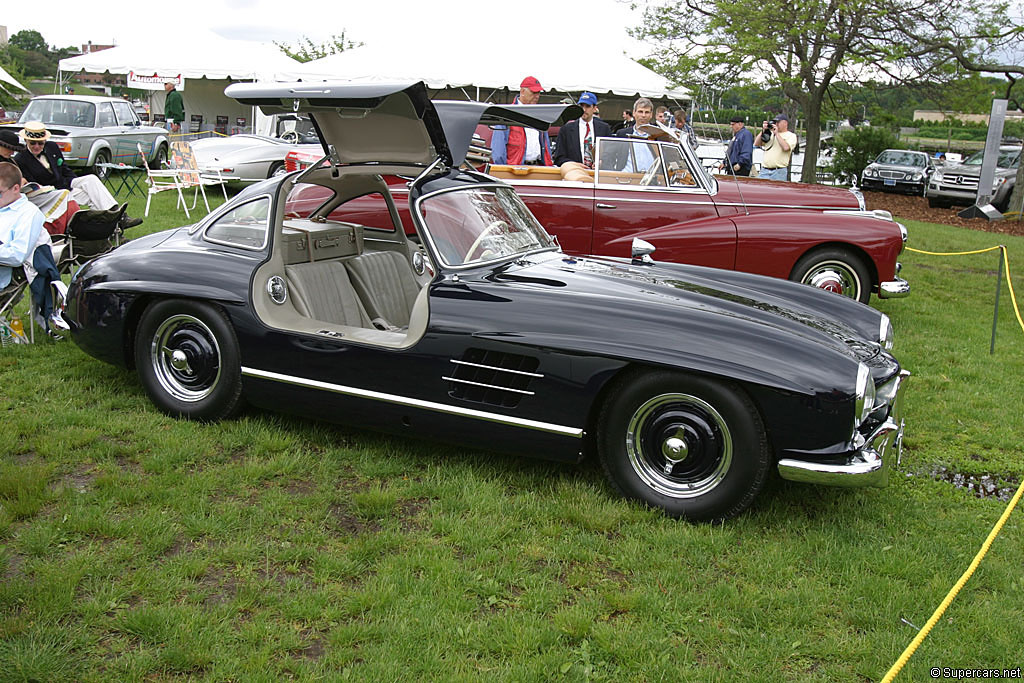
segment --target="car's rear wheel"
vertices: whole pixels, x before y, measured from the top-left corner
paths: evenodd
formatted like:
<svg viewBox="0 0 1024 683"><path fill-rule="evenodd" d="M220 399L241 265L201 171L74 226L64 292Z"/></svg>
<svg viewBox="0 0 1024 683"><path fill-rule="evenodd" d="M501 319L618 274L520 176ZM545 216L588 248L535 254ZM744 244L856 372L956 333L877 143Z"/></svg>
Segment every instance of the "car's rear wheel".
<svg viewBox="0 0 1024 683"><path fill-rule="evenodd" d="M742 390L733 384L671 371L637 371L617 379L600 411L597 432L598 455L613 486L624 496L664 510L669 515L695 521L718 521L734 517L748 508L764 484L771 462L765 429L756 406Z"/></svg>
<svg viewBox="0 0 1024 683"><path fill-rule="evenodd" d="M135 343L135 363L145 390L156 406L172 416L200 420L219 420L235 414L241 406L241 378L238 345L234 331L222 310L210 304L182 299L161 300L149 306L142 315Z"/></svg>
<svg viewBox="0 0 1024 683"><path fill-rule="evenodd" d="M101 181L105 181L109 177L110 173L109 167L104 167L100 164L109 164L112 158L109 150L102 150L98 151L94 161L93 174L98 177Z"/></svg>
<svg viewBox="0 0 1024 683"><path fill-rule="evenodd" d="M860 258L847 250L839 248L826 248L814 251L803 256L794 267L790 279L794 281L809 285L866 303L870 300L871 279L868 270Z"/></svg>
<svg viewBox="0 0 1024 683"><path fill-rule="evenodd" d="M285 175L287 172L283 161L276 161L271 164L269 168L267 177L270 178L279 177L277 176Z"/></svg>
<svg viewBox="0 0 1024 683"><path fill-rule="evenodd" d="M158 170L167 167L168 149L166 145L160 145L157 150L156 154L150 166L151 169Z"/></svg>

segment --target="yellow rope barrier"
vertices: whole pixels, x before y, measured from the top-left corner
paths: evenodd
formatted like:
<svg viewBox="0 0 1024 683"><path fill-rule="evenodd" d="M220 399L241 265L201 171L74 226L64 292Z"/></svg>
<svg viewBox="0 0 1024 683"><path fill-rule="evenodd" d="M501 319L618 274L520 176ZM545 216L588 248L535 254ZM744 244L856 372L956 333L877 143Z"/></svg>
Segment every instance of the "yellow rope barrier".
<svg viewBox="0 0 1024 683"><path fill-rule="evenodd" d="M974 573L1024 493L1024 483L1023 481L969 566L943 600L923 627L882 679L880 683L890 683L899 673L933 628L965 584ZM1012 285L1007 250L1002 244L994 247L974 251L954 252L929 252L908 247L907 250L917 253L938 256L948 256L978 254L1001 249L1010 296L1019 325L1024 331L1024 325Z"/></svg>

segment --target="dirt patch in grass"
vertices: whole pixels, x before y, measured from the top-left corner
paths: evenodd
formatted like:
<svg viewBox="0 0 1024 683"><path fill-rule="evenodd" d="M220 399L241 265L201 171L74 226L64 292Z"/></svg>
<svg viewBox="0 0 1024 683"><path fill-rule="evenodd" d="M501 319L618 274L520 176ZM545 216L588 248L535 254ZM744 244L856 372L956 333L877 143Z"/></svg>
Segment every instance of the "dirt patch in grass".
<svg viewBox="0 0 1024 683"><path fill-rule="evenodd" d="M991 221L981 218L964 219L959 216L959 212L968 207L958 206L947 208L930 208L925 197L883 192L863 191L868 210L880 209L889 210L895 217L918 221L950 225L992 233L1024 236L1024 221L1009 220Z"/></svg>
<svg viewBox="0 0 1024 683"><path fill-rule="evenodd" d="M328 526L335 531L353 536L365 533L375 533L380 531L382 527L376 520L362 519L346 506L336 504L329 507Z"/></svg>

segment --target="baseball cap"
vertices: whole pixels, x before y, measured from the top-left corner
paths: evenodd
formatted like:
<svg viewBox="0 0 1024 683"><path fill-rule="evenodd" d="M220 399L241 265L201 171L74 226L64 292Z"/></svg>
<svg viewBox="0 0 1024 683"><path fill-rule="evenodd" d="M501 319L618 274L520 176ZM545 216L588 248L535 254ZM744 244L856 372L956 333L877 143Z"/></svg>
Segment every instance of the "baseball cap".
<svg viewBox="0 0 1024 683"><path fill-rule="evenodd" d="M581 94L576 104L584 105L584 104L593 106L597 104L597 100L596 95L590 92L585 91L581 93Z"/></svg>
<svg viewBox="0 0 1024 683"><path fill-rule="evenodd" d="M535 93L544 91L542 85L536 78L532 76L528 76L521 82L520 88L526 88Z"/></svg>
<svg viewBox="0 0 1024 683"><path fill-rule="evenodd" d="M788 122L788 117L784 114L779 114L772 118L775 122L776 121L784 120Z"/></svg>

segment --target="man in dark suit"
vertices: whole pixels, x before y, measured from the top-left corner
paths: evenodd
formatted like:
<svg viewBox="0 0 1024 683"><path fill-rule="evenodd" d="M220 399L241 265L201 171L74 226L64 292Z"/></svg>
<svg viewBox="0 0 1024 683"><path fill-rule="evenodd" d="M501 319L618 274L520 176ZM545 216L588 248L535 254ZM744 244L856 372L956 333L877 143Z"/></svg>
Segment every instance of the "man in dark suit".
<svg viewBox="0 0 1024 683"><path fill-rule="evenodd" d="M571 121L561 127L557 140L554 162L556 166L571 161L584 164L587 168L594 168L594 153L596 146L596 137L611 137L611 130L608 124L595 116L597 109L597 98L592 92L582 92L577 102L583 108L583 113L579 119Z"/></svg>
<svg viewBox="0 0 1024 683"><path fill-rule="evenodd" d="M14 160L20 168L26 181L70 191L73 199L80 205L87 205L93 209L113 212L122 214L120 228L125 229L141 224L141 219L133 218L124 213L110 192L99 178L94 175L78 177L68 166L58 145L50 140L51 135L42 122L32 121L26 123L20 134L26 148L15 155Z"/></svg>

